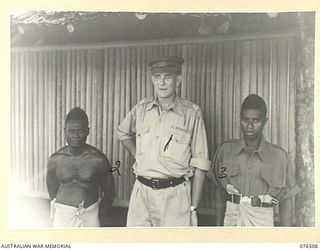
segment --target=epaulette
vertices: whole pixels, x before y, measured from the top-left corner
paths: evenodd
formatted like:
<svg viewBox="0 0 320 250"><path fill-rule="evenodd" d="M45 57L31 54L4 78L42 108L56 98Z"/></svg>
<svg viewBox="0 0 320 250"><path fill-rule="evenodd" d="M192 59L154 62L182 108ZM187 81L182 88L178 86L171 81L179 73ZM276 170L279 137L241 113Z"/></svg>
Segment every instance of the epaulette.
<svg viewBox="0 0 320 250"><path fill-rule="evenodd" d="M191 108L195 111L200 111L200 107L199 106L195 104L190 101L183 99L182 98L181 104L185 106Z"/></svg>
<svg viewBox="0 0 320 250"><path fill-rule="evenodd" d="M228 139L230 140L223 141L220 145L219 147L221 148L224 147L228 147L228 145L232 145L230 146L238 144L240 139Z"/></svg>
<svg viewBox="0 0 320 250"><path fill-rule="evenodd" d="M152 102L153 101L153 97L148 97L150 98L145 98L141 100L138 104L139 105L140 105Z"/></svg>
<svg viewBox="0 0 320 250"><path fill-rule="evenodd" d="M230 143L235 143L239 141L239 139L230 139L226 141L225 141L222 143L220 144L222 145Z"/></svg>
<svg viewBox="0 0 320 250"><path fill-rule="evenodd" d="M272 146L276 148L281 150L281 151L287 155L288 154L286 150L285 150L280 146L276 144L272 144L270 143Z"/></svg>

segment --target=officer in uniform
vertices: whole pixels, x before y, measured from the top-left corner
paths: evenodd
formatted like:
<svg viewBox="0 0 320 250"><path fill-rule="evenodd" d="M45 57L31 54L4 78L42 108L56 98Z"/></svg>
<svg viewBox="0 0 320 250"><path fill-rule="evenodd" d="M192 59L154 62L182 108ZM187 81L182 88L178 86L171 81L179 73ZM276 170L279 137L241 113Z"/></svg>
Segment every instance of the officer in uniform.
<svg viewBox="0 0 320 250"><path fill-rule="evenodd" d="M184 58L169 56L156 59L149 64L153 83L156 95L151 98L144 99L129 112L118 128L118 137L126 148L135 157L134 172L137 178L132 191L127 218L127 226L197 226L196 210L200 200L205 174L211 164L208 158L207 141L204 123L198 106L186 100L181 99L176 93L176 88L181 82L181 68Z"/></svg>
<svg viewBox="0 0 320 250"><path fill-rule="evenodd" d="M217 152L214 158L212 172L215 176L214 179L218 185L220 196L217 212L217 225L232 226L274 226L274 207L279 204L280 225L285 226L292 226L292 198L299 190L295 184L295 180L292 169L289 165L288 154L281 147L272 144L265 140L262 132L267 120L267 108L263 99L257 95L251 93L244 101L241 108L241 127L243 135L242 139L234 140L223 143Z"/></svg>

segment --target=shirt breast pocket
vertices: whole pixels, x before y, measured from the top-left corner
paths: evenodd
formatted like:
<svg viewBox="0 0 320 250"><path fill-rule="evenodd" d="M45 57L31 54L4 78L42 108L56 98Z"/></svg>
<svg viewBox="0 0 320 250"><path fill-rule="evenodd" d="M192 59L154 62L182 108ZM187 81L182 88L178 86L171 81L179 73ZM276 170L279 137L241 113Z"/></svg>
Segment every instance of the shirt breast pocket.
<svg viewBox="0 0 320 250"><path fill-rule="evenodd" d="M136 135L136 148L137 154L141 154L146 152L150 145L150 126L143 126L139 128Z"/></svg>
<svg viewBox="0 0 320 250"><path fill-rule="evenodd" d="M178 132L174 131L169 135L164 138L162 145L163 146L162 151L162 155L171 159L176 162L182 163L186 165L189 160L191 155L190 146L190 141L191 135L188 133L181 131Z"/></svg>
<svg viewBox="0 0 320 250"><path fill-rule="evenodd" d="M284 171L281 171L281 166L280 166L275 163L274 162L273 166L268 166L266 165L262 167L261 172L261 177L268 183L269 187L276 188L281 188L285 186L284 180Z"/></svg>

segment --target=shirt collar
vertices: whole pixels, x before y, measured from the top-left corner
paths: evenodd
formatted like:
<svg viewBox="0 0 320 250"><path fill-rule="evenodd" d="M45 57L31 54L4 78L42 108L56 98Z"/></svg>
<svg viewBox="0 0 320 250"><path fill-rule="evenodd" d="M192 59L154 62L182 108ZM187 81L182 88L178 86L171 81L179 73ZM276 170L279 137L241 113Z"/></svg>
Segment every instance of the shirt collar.
<svg viewBox="0 0 320 250"><path fill-rule="evenodd" d="M257 150L255 151L259 156L264 163L266 158L267 153L266 150L267 150L266 145L266 141L263 135L262 134L261 142ZM237 156L238 155L243 151L244 151L246 147L246 143L243 137L238 141L237 145L236 150L235 152Z"/></svg>
<svg viewBox="0 0 320 250"><path fill-rule="evenodd" d="M238 141L236 145L235 155L239 155L242 151L243 150L246 148L246 144L244 138L242 138L239 140Z"/></svg>
<svg viewBox="0 0 320 250"><path fill-rule="evenodd" d="M168 110L172 110L171 109L175 112L180 115L183 115L182 107L181 102L182 104L182 101L180 97L176 95L176 96L173 103L169 106ZM157 97L153 97L153 99L147 105L146 110L149 111L155 106L156 106L160 107L159 102Z"/></svg>

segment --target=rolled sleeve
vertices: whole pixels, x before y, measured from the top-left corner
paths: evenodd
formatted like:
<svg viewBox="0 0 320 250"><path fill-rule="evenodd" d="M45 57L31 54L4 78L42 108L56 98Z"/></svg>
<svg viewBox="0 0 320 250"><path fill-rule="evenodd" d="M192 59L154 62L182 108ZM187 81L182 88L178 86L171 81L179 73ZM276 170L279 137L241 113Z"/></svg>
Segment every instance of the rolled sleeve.
<svg viewBox="0 0 320 250"><path fill-rule="evenodd" d="M213 181L216 187L221 188L226 188L227 184L229 184L228 179L226 173L225 174L226 169L223 169L222 165L221 156L223 153L223 145L221 145L217 151L214 156L214 160L213 160L211 168L209 172L209 176Z"/></svg>
<svg viewBox="0 0 320 250"><path fill-rule="evenodd" d="M196 122L193 133L191 145L191 158L190 165L193 167L198 168L202 170L208 171L210 167L210 162L208 158L208 151L207 140L204 122L201 116L202 115L198 115L196 119Z"/></svg>
<svg viewBox="0 0 320 250"><path fill-rule="evenodd" d="M121 140L131 139L135 136L136 130L136 107L138 106L135 106L126 116L123 121L122 121L118 127L117 132L118 139Z"/></svg>
<svg viewBox="0 0 320 250"><path fill-rule="evenodd" d="M199 158L191 158L190 165L194 167L196 167L202 170L208 171L210 167L210 164L211 162L205 159Z"/></svg>

